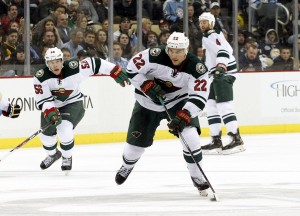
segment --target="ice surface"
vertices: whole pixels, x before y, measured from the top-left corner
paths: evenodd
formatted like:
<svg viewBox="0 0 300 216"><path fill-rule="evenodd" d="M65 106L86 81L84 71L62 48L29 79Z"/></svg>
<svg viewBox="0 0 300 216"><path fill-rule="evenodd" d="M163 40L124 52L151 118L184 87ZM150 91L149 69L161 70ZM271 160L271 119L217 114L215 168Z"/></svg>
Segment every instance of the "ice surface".
<svg viewBox="0 0 300 216"><path fill-rule="evenodd" d="M220 198L220 202L211 202L208 198L200 197L192 184L182 156L182 148L178 139L155 141L152 147L148 148L134 169L126 182L120 186L114 182L115 174L122 164L122 153L124 143L89 145L76 145L73 152L73 169L68 177L60 170L61 161L57 162L47 170L40 170L39 165L46 155L42 148L23 148L16 151L0 163L0 215L78 215L143 216L147 215L156 216L202 215L207 216L280 216L284 215L293 216L300 216L300 132L290 134L250 135L243 136L246 147L246 152L230 155L210 155L204 156L204 170L215 190ZM206 137L201 139L204 145L210 140ZM0 157L5 154L9 150L0 150ZM208 195L212 197L211 190Z"/></svg>

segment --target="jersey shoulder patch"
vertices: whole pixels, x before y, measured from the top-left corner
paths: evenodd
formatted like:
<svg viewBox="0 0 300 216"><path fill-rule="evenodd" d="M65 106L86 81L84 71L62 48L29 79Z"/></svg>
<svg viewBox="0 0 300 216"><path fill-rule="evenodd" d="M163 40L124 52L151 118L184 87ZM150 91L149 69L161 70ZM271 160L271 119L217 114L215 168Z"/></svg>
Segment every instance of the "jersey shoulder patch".
<svg viewBox="0 0 300 216"><path fill-rule="evenodd" d="M46 65L45 67L39 70L35 73L35 77L41 82L43 82L53 77L53 73L49 71L48 67Z"/></svg>
<svg viewBox="0 0 300 216"><path fill-rule="evenodd" d="M194 54L190 53L187 54L188 63L187 61L186 66L183 70L190 74L197 79L198 78L207 72L208 70L204 63L200 60Z"/></svg>
<svg viewBox="0 0 300 216"><path fill-rule="evenodd" d="M166 63L170 61L168 56L165 51L165 47L163 46L159 46L149 49L149 62L151 63L155 63L159 64L166 65Z"/></svg>

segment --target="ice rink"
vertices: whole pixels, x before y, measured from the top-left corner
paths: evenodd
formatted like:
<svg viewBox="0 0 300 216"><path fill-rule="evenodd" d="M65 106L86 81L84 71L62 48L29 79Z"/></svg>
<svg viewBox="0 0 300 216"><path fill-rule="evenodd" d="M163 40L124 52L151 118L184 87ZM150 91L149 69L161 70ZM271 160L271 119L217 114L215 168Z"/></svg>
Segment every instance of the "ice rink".
<svg viewBox="0 0 300 216"><path fill-rule="evenodd" d="M46 156L43 148L23 148L16 151L0 163L0 215L71 215L146 216L180 216L184 215L223 216L300 216L300 132L291 134L253 135L244 135L243 137L246 147L246 152L232 155L204 155L204 170L220 199L220 202L212 202L206 197L200 197L192 184L182 156L182 147L178 139L171 140L155 141L153 146L148 148L125 183L120 186L116 185L114 179L116 172L122 164L123 143L91 145L76 145L73 154L73 169L68 177L60 170L61 160L45 171L40 171L39 164ZM201 139L204 145L208 142L210 138L206 137ZM0 157L5 154L9 150L0 150ZM212 196L211 190L208 196Z"/></svg>

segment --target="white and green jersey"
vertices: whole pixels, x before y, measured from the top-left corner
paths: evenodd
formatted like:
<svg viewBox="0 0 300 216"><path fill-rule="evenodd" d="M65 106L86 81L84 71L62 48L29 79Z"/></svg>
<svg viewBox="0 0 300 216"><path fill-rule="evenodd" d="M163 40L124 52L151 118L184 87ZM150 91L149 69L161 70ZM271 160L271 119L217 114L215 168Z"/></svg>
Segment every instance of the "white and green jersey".
<svg viewBox="0 0 300 216"><path fill-rule="evenodd" d="M96 74L109 74L114 69L116 65L109 62L105 60L98 58L87 58L81 61L77 60L71 60L64 62L62 72L60 75L56 75L49 71L48 67L45 67L35 73L34 82L34 86L36 102L39 108L43 111L52 107L56 107L58 108L77 101L83 100L83 95L80 89L80 84L84 81L90 76Z"/></svg>
<svg viewBox="0 0 300 216"><path fill-rule="evenodd" d="M229 74L233 76L237 71L236 59L233 55L233 50L231 46L225 38L222 32L220 32L213 30L211 30L203 34L202 42L202 46L204 50L205 56L205 64L208 68L209 69L209 73L213 73L218 63L219 64L223 64L227 67L227 71L226 74Z"/></svg>
<svg viewBox="0 0 300 216"><path fill-rule="evenodd" d="M191 53L188 53L186 59L180 67L174 67L168 55L166 54L164 45L154 48L145 50L137 54L130 60L126 69L130 80L135 88L135 97L139 104L147 109L159 112L164 112L164 107L157 101L152 100L142 92L140 86L147 80L154 80L166 93L165 103L168 109L172 107L179 102L185 99L189 99L183 108L188 110L194 118L200 111L204 109L207 99L209 86L207 68L196 56Z"/></svg>

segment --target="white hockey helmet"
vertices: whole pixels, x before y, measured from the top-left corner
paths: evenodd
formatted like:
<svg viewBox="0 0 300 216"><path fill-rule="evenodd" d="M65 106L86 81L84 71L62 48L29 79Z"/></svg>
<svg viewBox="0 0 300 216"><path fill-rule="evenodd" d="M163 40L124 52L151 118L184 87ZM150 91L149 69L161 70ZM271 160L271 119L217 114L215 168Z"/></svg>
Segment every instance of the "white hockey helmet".
<svg viewBox="0 0 300 216"><path fill-rule="evenodd" d="M45 62L48 68L48 61L59 59L61 59L63 63L63 54L61 50L59 48L55 47L54 48L50 48L46 51L45 56Z"/></svg>
<svg viewBox="0 0 300 216"><path fill-rule="evenodd" d="M214 28L215 23L215 19L214 15L209 12L203 12L199 17L199 21L202 21L207 20L209 23L212 29L213 28Z"/></svg>
<svg viewBox="0 0 300 216"><path fill-rule="evenodd" d="M189 53L188 52L189 42L188 36L187 38L184 33L180 32L173 32L169 37L167 41L166 51L168 55L168 48L183 49L185 49L185 54Z"/></svg>

